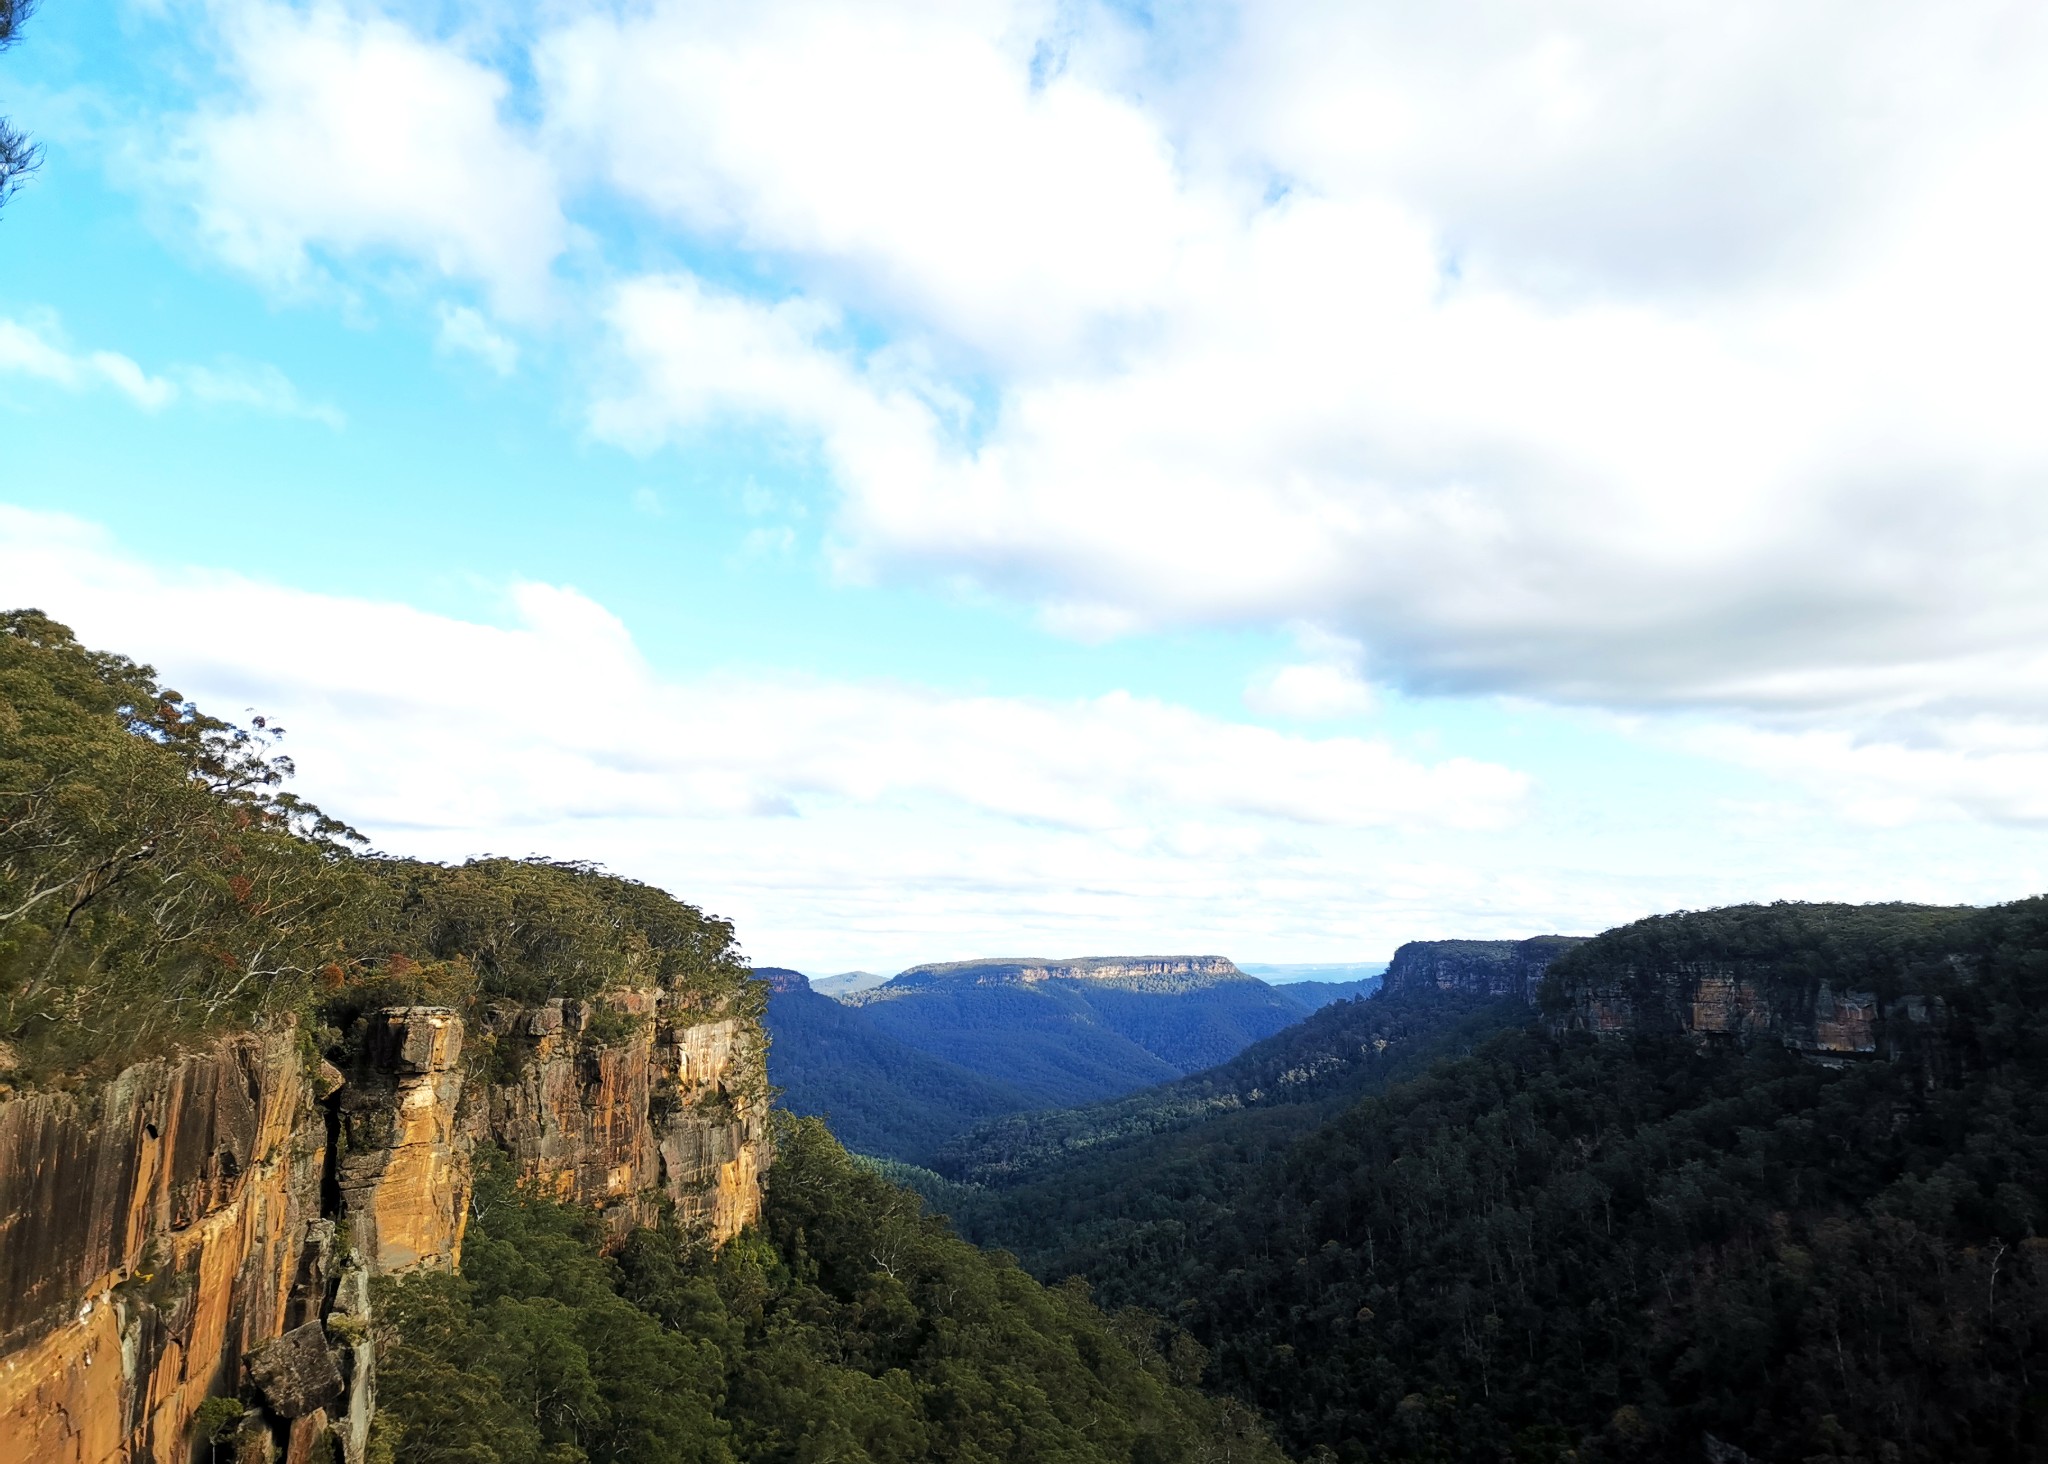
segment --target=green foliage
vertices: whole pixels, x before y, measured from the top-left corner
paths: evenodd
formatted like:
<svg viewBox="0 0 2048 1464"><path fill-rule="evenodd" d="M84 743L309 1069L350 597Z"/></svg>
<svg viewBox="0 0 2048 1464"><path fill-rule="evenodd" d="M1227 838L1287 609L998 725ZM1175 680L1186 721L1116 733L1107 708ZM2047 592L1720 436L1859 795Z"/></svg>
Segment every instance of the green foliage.
<svg viewBox="0 0 2048 1464"><path fill-rule="evenodd" d="M654 1461L1111 1461L1278 1461L1245 1411L1186 1391L1188 1351L1154 1346L1162 1329L1104 1317L1078 1288L1043 1289L1007 1260L968 1247L907 1194L851 1160L814 1120L782 1128L763 1227L713 1252L671 1230L637 1232L615 1258L602 1255L587 1216L514 1186L502 1165L484 1165L460 1278L418 1276L382 1284L378 1315L387 1335L379 1388L398 1464Z"/></svg>
<svg viewBox="0 0 2048 1464"><path fill-rule="evenodd" d="M1917 1018L1880 1032L1891 1057L1817 1063L1767 1041L1745 1049L1674 1036L1560 1037L1535 1028L1503 1032L1303 1134L1271 1130L1262 1155L1249 1111L1085 1153L967 1204L973 1234L1022 1247L1044 1276L1079 1268L1105 1293L1179 1320L1211 1351L1210 1377L1267 1412L1303 1456L1340 1459L1698 1460L1726 1443L1763 1462L1826 1459L2020 1461L2048 1454L2048 1241L2048 900L1977 911L1895 907L1756 907L1663 918L1602 936L1553 967L1550 998L1715 962L1783 991L1820 983L1916 998ZM1127 1182L1103 1195L1109 1156Z"/></svg>
<svg viewBox="0 0 2048 1464"><path fill-rule="evenodd" d="M40 165L41 151L24 135L11 127L4 118L0 118L0 204L4 204L23 179ZM0 0L0 51L5 51L18 39L21 26L33 12L38 0Z"/></svg>
<svg viewBox="0 0 2048 1464"><path fill-rule="evenodd" d="M614 988L661 988L709 1006L729 999L745 984L746 968L735 947L732 926L653 887L577 862L489 858L451 867L403 859L375 861L374 872L382 890L372 931L383 946L427 960L467 960L476 970L480 995L530 1002L553 997L588 998Z"/></svg>
<svg viewBox="0 0 2048 1464"><path fill-rule="evenodd" d="M32 1076L145 1050L154 1042L250 1022L266 1009L310 994L317 970L344 952L358 886L344 844L352 832L279 788L291 765L275 752L276 728L233 728L158 685L149 667L80 647L69 631L34 610L0 615L0 1040L13 1046L16 1066Z"/></svg>
<svg viewBox="0 0 2048 1464"><path fill-rule="evenodd" d="M238 1398L223 1396L213 1396L205 1399L194 1412L190 1424L190 1434L193 1441L211 1444L224 1440L240 1422L248 1410Z"/></svg>
<svg viewBox="0 0 2048 1464"><path fill-rule="evenodd" d="M246 729L212 717L157 681L150 667L81 646L68 629L34 610L0 614L0 1068L22 1082L95 1076L178 1043L292 1014L339 1037L362 1013L386 1005L440 1004L462 1010L481 1000L594 999L608 989L662 987L683 1006L757 1016L766 993L750 980L728 924L651 887L580 864L490 858L452 867L352 853L361 837L283 788L293 766L277 749L281 731L258 718ZM601 1017L596 1041L620 1037L620 1022Z"/></svg>

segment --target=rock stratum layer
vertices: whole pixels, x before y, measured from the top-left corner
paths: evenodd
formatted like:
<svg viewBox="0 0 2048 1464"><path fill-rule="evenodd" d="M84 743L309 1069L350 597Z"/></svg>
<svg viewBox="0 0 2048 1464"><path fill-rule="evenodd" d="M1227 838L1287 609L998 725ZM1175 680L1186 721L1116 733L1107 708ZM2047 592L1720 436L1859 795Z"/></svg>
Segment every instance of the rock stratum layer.
<svg viewBox="0 0 2048 1464"><path fill-rule="evenodd" d="M1795 977L1769 960L1735 958L1640 961L1616 959L1607 939L1543 936L1520 941L1440 941L1407 943L1397 951L1383 981L1388 992L1440 989L1541 1004L1553 1029L1613 1036L1630 1033L1681 1035L1745 1045L1765 1039L1822 1059L1897 1054L1909 1034L1922 1032L1938 1012L1939 1002L1919 995L1902 995L1888 1000L1849 981Z"/></svg>
<svg viewBox="0 0 2048 1464"><path fill-rule="evenodd" d="M486 1011L474 1026L444 1008L389 1008L368 1015L347 1072L320 1061L297 1027L231 1037L203 1051L136 1065L92 1093L23 1093L0 1100L0 1464L185 1463L200 1445L193 1423L208 1396L254 1397L234 1444L234 1457L308 1464L332 1445L347 1464L362 1460L374 1410L374 1355L368 1332L370 1276L459 1263L473 1151L485 1142L505 1150L521 1175L599 1211L615 1237L668 1208L720 1241L758 1218L767 1152L763 1037L751 1019L673 1009L662 992Z"/></svg>
<svg viewBox="0 0 2048 1464"><path fill-rule="evenodd" d="M1554 1027L1606 1035L1634 1032L1691 1035L1703 1041L1726 1041L1742 1045L1772 1040L1796 1051L1820 1057L1898 1056L1908 1039L1924 1032L1940 1015L1940 1000L1915 993L1886 999L1876 992L1825 979L1788 979L1781 973L1741 961L1705 961L1560 971L1544 1002Z"/></svg>
<svg viewBox="0 0 2048 1464"><path fill-rule="evenodd" d="M1422 990L1453 990L1476 996L1499 997L1534 1002L1539 984L1551 963L1567 951L1583 943L1583 938L1548 935L1517 941L1442 940L1409 942L1398 948L1383 977L1381 989L1391 994Z"/></svg>

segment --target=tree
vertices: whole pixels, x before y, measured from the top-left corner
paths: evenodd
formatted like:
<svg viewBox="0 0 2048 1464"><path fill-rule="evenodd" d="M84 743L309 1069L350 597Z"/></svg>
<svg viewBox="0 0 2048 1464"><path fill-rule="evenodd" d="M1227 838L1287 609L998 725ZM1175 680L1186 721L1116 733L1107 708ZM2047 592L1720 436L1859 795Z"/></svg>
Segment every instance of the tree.
<svg viewBox="0 0 2048 1464"><path fill-rule="evenodd" d="M13 128L4 117L0 117L0 206L4 203L25 177L40 165L42 151L24 134ZM18 38L20 29L34 11L38 0L0 0L0 52L5 52Z"/></svg>

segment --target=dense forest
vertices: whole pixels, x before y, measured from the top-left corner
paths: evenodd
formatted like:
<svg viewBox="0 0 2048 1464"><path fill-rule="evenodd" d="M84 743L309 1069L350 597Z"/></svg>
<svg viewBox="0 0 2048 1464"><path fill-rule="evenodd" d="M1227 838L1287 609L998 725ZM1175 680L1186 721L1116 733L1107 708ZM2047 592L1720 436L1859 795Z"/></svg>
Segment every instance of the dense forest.
<svg viewBox="0 0 2048 1464"><path fill-rule="evenodd" d="M564 1464L723 1464L727 1461L1024 1461L1280 1464L1251 1411L1192 1391L1203 1357L1144 1313L1104 1316L1078 1284L1044 1289L1011 1262L962 1242L907 1194L852 1162L816 1119L782 1124L762 1229L711 1253L674 1228L638 1231L615 1257L599 1251L589 1215L515 1187L500 1169L481 1174L461 1277L418 1276L384 1284L379 1310L392 1334L382 1389L383 1447L397 1464Z"/></svg>
<svg viewBox="0 0 2048 1464"><path fill-rule="evenodd" d="M1558 962L1545 986L1552 1022L1519 1021L1320 1122L1314 1106L1240 1109L1026 1165L1010 1184L982 1150L978 1188L939 1193L975 1238L1016 1248L1043 1277L1084 1274L1111 1303L1144 1306L1186 1328L1213 1353L1211 1380L1266 1411L1301 1457L1347 1459L2028 1460L2048 1450L2048 899L1985 910L1775 906L1668 916L1609 933ZM1797 996L1829 983L1876 992L1896 1015L1868 1056L1818 1059L1777 1041L1732 1042L1654 1030L1601 1037L1563 1030L1576 995L1655 988L1664 973L1708 964L1741 971ZM1446 1029L1473 1017L1447 1003Z"/></svg>

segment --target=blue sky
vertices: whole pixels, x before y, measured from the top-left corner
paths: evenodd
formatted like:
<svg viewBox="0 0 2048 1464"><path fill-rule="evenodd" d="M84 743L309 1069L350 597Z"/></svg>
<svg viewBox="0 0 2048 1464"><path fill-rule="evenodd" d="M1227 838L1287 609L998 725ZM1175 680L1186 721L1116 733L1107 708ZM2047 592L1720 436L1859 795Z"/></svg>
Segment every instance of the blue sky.
<svg viewBox="0 0 2048 1464"><path fill-rule="evenodd" d="M2048 216L2036 187L2044 23L2009 5L1775 7L1457 6L1418 21L1389 6L1194 6L1150 15L1072 4L498 6L68 3L41 12L0 66L0 110L44 142L46 166L0 213L0 598L36 603L219 707L264 709L290 725L305 791L397 851L592 856L736 918L756 959L821 971L1006 952L1214 949L1252 961L1370 960L1407 938L1593 930L1653 910L1754 898L1998 900L2048 886L2047 435L2038 418Z"/></svg>

